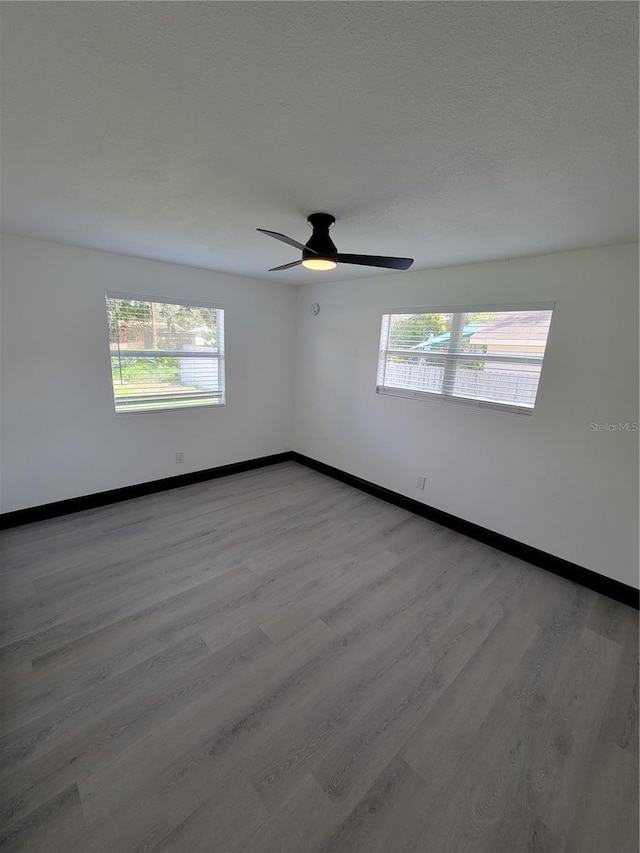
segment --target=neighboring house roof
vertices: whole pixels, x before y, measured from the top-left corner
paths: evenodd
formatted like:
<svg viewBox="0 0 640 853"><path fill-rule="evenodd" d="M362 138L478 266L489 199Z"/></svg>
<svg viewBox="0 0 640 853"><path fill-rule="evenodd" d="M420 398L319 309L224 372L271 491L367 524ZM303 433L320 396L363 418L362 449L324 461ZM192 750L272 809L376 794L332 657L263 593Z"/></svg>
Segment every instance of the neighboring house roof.
<svg viewBox="0 0 640 853"><path fill-rule="evenodd" d="M503 313L500 317L485 324L483 328L474 333L471 340L471 344L479 344L507 346L544 346L548 335L552 315L552 311L523 311Z"/></svg>
<svg viewBox="0 0 640 853"><path fill-rule="evenodd" d="M413 350L427 350L436 345L448 343L450 339L450 332L447 332L426 340L412 347ZM485 324L470 324L463 327L462 338L469 338L480 330L483 329Z"/></svg>

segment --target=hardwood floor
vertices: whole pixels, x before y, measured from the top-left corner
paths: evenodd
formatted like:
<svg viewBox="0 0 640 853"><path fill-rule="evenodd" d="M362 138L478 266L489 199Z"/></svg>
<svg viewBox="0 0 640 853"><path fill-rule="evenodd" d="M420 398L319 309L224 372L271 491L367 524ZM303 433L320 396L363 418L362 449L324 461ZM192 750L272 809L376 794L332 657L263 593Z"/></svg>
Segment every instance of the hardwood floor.
<svg viewBox="0 0 640 853"><path fill-rule="evenodd" d="M0 849L69 853L108 851L329 853L426 851L621 853L638 850L638 612L300 466L286 463L6 531L2 543Z"/></svg>

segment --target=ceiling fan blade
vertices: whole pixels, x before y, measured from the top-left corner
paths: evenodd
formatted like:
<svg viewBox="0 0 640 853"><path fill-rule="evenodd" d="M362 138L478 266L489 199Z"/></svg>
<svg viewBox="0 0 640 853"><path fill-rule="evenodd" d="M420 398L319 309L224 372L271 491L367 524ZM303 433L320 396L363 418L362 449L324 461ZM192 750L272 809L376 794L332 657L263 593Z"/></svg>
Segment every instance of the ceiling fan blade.
<svg viewBox="0 0 640 853"><path fill-rule="evenodd" d="M257 230L263 233L302 251L303 251L307 248L304 245L295 240L277 232L270 231L265 229L257 228ZM312 250L307 250L308 251L314 251Z"/></svg>
<svg viewBox="0 0 640 853"><path fill-rule="evenodd" d="M302 264L301 260L289 263L269 269L268 271L277 271L289 269Z"/></svg>
<svg viewBox="0 0 640 853"><path fill-rule="evenodd" d="M408 258L348 254L337 253L336 259L338 263L343 263L401 270L406 270L410 268L413 263L413 259Z"/></svg>

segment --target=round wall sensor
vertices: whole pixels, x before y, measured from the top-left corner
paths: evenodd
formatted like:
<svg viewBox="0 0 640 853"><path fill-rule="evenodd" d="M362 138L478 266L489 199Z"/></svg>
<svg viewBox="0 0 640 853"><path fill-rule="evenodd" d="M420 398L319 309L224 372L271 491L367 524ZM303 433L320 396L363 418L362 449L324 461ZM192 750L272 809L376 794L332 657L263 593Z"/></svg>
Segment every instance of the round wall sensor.
<svg viewBox="0 0 640 853"><path fill-rule="evenodd" d="M310 313L314 316L318 315L320 311L320 307L318 303L313 303L310 307Z"/></svg>

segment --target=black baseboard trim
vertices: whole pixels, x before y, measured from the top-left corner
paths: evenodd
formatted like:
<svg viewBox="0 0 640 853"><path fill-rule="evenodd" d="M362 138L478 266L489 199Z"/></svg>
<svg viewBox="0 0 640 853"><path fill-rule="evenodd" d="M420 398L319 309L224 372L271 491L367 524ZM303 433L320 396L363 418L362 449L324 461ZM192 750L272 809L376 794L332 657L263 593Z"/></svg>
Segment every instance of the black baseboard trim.
<svg viewBox="0 0 640 853"><path fill-rule="evenodd" d="M290 451L171 477L70 499L0 514L0 529L5 529L94 508L208 480L227 476L292 460L294 454Z"/></svg>
<svg viewBox="0 0 640 853"><path fill-rule="evenodd" d="M631 607L639 609L640 591L621 582L608 578L593 571L458 517L395 492L294 451L290 458L303 465L365 492L504 552L545 570L565 578Z"/></svg>
<svg viewBox="0 0 640 853"><path fill-rule="evenodd" d="M294 461L404 509L583 586L636 609L640 607L640 590L563 559L418 501L294 451L281 453L107 491L0 514L0 530L86 510L159 492L289 461Z"/></svg>

